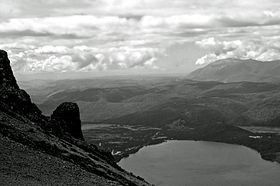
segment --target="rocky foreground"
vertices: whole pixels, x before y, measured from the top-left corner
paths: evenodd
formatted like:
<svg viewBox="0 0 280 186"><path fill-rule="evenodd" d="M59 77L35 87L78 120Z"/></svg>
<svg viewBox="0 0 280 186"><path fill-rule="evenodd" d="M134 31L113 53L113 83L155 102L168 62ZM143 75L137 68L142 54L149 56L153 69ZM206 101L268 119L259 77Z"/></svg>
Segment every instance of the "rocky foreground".
<svg viewBox="0 0 280 186"><path fill-rule="evenodd" d="M62 103L53 113L50 117L44 116L35 104L31 102L30 96L25 91L20 89L13 74L6 51L0 50L0 146L1 150L0 155L0 183L6 185L150 185L144 180L129 173L119 167L110 153L99 150L96 146L87 144L84 139L81 129L81 124L78 105L74 103Z"/></svg>

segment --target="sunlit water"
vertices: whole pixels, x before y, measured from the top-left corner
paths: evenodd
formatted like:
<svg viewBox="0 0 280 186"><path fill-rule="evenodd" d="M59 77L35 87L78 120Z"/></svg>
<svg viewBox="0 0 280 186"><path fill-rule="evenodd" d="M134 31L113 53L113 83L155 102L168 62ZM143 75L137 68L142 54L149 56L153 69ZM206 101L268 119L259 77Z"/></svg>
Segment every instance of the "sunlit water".
<svg viewBox="0 0 280 186"><path fill-rule="evenodd" d="M156 185L177 186L187 186L191 185L200 186L225 186L280 186L280 165L278 164L263 160L257 152L246 147L221 143L197 141L169 141L164 143L145 147L135 154L131 155L127 158L121 160L119 164L121 167L142 177L146 180Z"/></svg>

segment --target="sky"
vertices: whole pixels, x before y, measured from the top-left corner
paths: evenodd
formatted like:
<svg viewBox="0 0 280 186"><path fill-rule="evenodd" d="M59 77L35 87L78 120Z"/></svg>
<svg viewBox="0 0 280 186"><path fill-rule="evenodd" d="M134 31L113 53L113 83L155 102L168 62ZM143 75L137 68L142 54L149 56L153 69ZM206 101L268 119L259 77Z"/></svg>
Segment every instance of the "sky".
<svg viewBox="0 0 280 186"><path fill-rule="evenodd" d="M15 0L0 0L0 48L8 51L13 70L19 74L63 74L75 74L80 76L84 74L101 75L134 74L147 74L186 73L220 59L230 58L251 59L263 61L270 61L280 59L280 0L274 0L144 0Z"/></svg>

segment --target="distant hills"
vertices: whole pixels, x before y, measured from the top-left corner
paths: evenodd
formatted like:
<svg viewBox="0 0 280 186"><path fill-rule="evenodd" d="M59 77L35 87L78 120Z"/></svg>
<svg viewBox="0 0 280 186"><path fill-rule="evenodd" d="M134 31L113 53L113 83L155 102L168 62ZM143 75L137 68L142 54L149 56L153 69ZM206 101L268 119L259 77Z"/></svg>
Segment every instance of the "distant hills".
<svg viewBox="0 0 280 186"><path fill-rule="evenodd" d="M140 84L136 82L132 85L126 82L126 86L120 81L117 87L90 87L82 89L73 89L64 87L64 90L59 91L58 87L54 90L55 92L43 99L46 100L38 105L44 113L49 114L56 108L59 103L67 101L75 102L79 104L81 115L81 119L88 122L129 124L136 125L140 124L150 126L163 127L178 123L177 120L188 126L194 126L206 124L217 124L221 123L225 124L238 125L279 126L280 116L280 84L263 82L262 83L252 82L242 82L226 83L211 81L196 81L185 79L175 79L168 81L164 78L161 82Z"/></svg>
<svg viewBox="0 0 280 186"><path fill-rule="evenodd" d="M190 73L187 78L200 81L210 81L231 82L238 82L242 81L257 82L280 82L280 60L274 61L264 62L248 59L250 60L230 59L222 59L224 60L219 60L208 65L202 68L196 70Z"/></svg>

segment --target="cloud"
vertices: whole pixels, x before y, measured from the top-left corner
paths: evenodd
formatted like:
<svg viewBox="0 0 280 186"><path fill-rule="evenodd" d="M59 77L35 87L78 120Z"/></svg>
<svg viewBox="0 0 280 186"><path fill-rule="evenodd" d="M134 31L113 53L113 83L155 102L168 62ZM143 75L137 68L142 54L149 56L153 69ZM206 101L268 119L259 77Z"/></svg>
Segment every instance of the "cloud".
<svg viewBox="0 0 280 186"><path fill-rule="evenodd" d="M157 68L155 64L154 64L157 59L156 57L159 53L160 52L156 49L150 48L139 48L135 49L135 48L122 47L120 48L113 48L109 50L111 54L109 58L108 57L109 64L117 64L117 67L126 69L127 68L142 67L146 67Z"/></svg>
<svg viewBox="0 0 280 186"><path fill-rule="evenodd" d="M228 41L219 41L217 40L213 37L205 39L204 39L200 41L196 41L195 43L203 48L208 49L214 49L216 53L220 53L232 51L242 46L242 41L238 40Z"/></svg>
<svg viewBox="0 0 280 186"><path fill-rule="evenodd" d="M138 19L130 19L129 17L115 16L78 15L53 17L31 18L13 18L0 22L0 34L6 36L16 36L18 37L27 36L41 37L52 36L72 38L79 37L110 37L113 33L132 35L134 34L138 35L148 33L166 34L168 31L171 36L173 32L187 31L193 29L228 27L241 27L269 25L276 25L280 24L280 13L278 12L264 11L264 14L251 15L251 17L246 15L227 15L198 13L192 14L177 14L170 16L155 16L145 15Z"/></svg>
<svg viewBox="0 0 280 186"><path fill-rule="evenodd" d="M76 69L77 68L75 63L72 62L72 57L67 55L62 56L58 57L54 55L53 55L42 61L41 62L37 61L34 63L29 63L26 67L30 69L30 71L34 71L38 72L42 71L46 72L50 72L59 71L59 72L72 71Z"/></svg>
<svg viewBox="0 0 280 186"><path fill-rule="evenodd" d="M232 58L247 59L253 59L261 61L271 61L280 59L280 38L277 40L268 40L264 39L258 40L252 40L242 41L238 40L224 41L217 40L213 37L205 39L196 42L196 44L203 48L208 50L208 54L205 55L197 60L195 64L205 64L213 62L220 59Z"/></svg>
<svg viewBox="0 0 280 186"><path fill-rule="evenodd" d="M248 0L244 1L236 0L232 0L225 3L220 0L187 0L143 0L79 0L78 2L75 0L50 0L46 1L38 0L37 1L31 0L14 0L12 1L0 0L1 6L8 6L7 10L13 9L17 9L17 12L7 12L9 17L34 17L34 15L37 17L64 15L83 14L93 14L102 16L106 15L123 16L129 15L134 16L144 15L159 16L171 16L177 14L184 14L188 13L192 14L197 13L203 13L207 15L213 14L235 14L239 13L248 14L247 18L252 14L259 14L265 10L267 11L274 12L279 8L280 2L277 0Z"/></svg>
<svg viewBox="0 0 280 186"><path fill-rule="evenodd" d="M4 22L0 22L0 33L8 35L15 35L38 36L67 36L71 35L79 37L91 37L95 35L97 30L106 32L111 29L115 29L116 30L124 27L131 24L130 21L124 18L115 17L111 16L101 17L86 15L73 15L75 16L57 17L33 18L14 18Z"/></svg>
<svg viewBox="0 0 280 186"><path fill-rule="evenodd" d="M54 72L77 71L95 71L128 69L139 68L155 69L158 68L156 64L157 56L163 51L153 48L144 48L146 47L138 48L123 47L103 48L103 49L91 47L83 45L73 47L57 46L48 45L36 48L37 47L22 45L24 52L12 50L15 45L6 45L12 64L13 69L17 72Z"/></svg>
<svg viewBox="0 0 280 186"><path fill-rule="evenodd" d="M197 60L197 64L205 64L216 60L230 57L241 58L250 58L262 60L271 60L279 58L280 12L280 1L274 0L250 0L244 1L232 0L225 3L220 0L152 0L79 0L50 0L46 1L40 0L16 0L10 1L0 0L0 48L8 50L12 60L13 66L16 70L25 72L34 71L86 71L143 68L154 69L164 67L173 63L160 64L167 60L159 60L164 54L164 50L176 45L189 43L198 45L206 54ZM177 56L175 51L172 58L183 58L180 63L184 63L184 59L193 54L181 54L182 56Z"/></svg>
<svg viewBox="0 0 280 186"><path fill-rule="evenodd" d="M58 53L60 54L64 54L68 52L69 52L67 47L63 46L54 46L48 45L46 46L45 46L38 48L35 49L34 52L40 54L49 54L53 53L54 54Z"/></svg>

